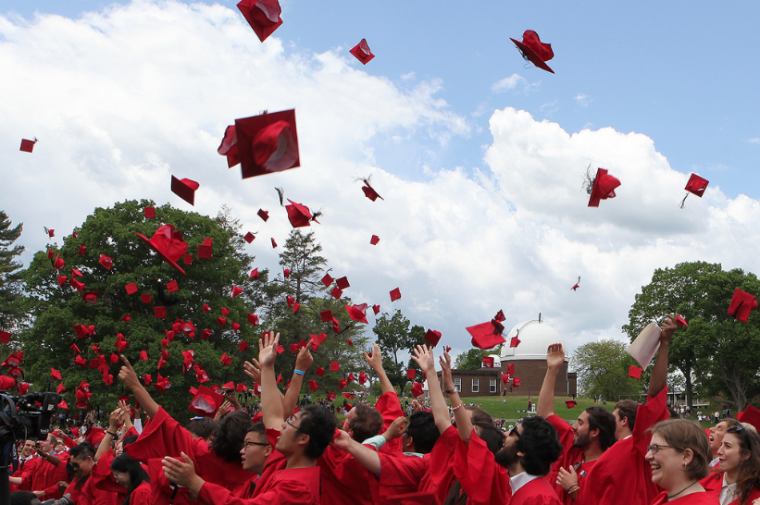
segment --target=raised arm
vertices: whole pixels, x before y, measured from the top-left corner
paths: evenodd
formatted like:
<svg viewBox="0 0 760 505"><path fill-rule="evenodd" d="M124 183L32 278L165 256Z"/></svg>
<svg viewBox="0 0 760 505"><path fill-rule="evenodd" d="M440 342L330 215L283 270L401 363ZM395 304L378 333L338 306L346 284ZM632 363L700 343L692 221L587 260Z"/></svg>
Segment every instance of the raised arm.
<svg viewBox="0 0 760 505"><path fill-rule="evenodd" d="M285 394L283 400L283 414L286 418L291 416L295 410L296 405L298 401L305 374L311 366L313 362L313 357L310 350L312 342L310 340L307 345L299 350L296 360L294 372L290 382L290 385Z"/></svg>
<svg viewBox="0 0 760 505"><path fill-rule="evenodd" d="M368 353L364 352L364 356L367 362L376 374L380 382L382 394L393 391L396 391L387 376L382 364L382 355L379 347L377 343L373 343L373 351L371 357Z"/></svg>
<svg viewBox="0 0 760 505"><path fill-rule="evenodd" d="M261 380L262 388L261 397L263 421L266 428L272 429L281 430L284 422L284 415L283 404L280 393L277 387L274 365L276 354L276 348L280 335L279 333L270 332L264 334L259 341L259 347L260 351L258 360L261 366Z"/></svg>
<svg viewBox="0 0 760 505"><path fill-rule="evenodd" d="M456 425L460 438L465 444L469 444L471 438L473 427L470 416L464 408L464 405L455 389L451 371L451 358L447 352L439 359L442 370L443 386L446 391L450 391L449 396L451 406L455 416Z"/></svg>
<svg viewBox="0 0 760 505"><path fill-rule="evenodd" d="M120 428L123 422L124 412L121 408L117 408L110 414L109 421L109 427L99 445L96 453L94 459L97 462L103 454L105 454L110 448L118 429Z"/></svg>
<svg viewBox="0 0 760 505"><path fill-rule="evenodd" d="M427 378L431 406L431 410L434 416L435 424L442 435L451 425L448 409L435 369L435 362L432 347L428 348L426 345L418 346L414 349L414 354L411 358L418 364L425 374Z"/></svg>
<svg viewBox="0 0 760 505"><path fill-rule="evenodd" d="M142 407L150 418L155 418L159 410L159 405L155 402L147 391L140 382L132 366L125 356L121 355L123 365L119 372L118 377L133 394L136 400Z"/></svg>
<svg viewBox="0 0 760 505"><path fill-rule="evenodd" d="M653 398L659 394L667 385L667 377L669 353L669 345L675 332L677 327L676 320L673 316L667 315L668 320L665 321L661 327L660 344L657 358L651 374L648 396Z"/></svg>
<svg viewBox="0 0 760 505"><path fill-rule="evenodd" d="M340 430L339 436L333 440L333 444L339 449L347 452L353 456L359 464L363 466L375 476L379 476L381 469L381 461L378 452L370 446L364 445L352 439L347 432Z"/></svg>
<svg viewBox="0 0 760 505"><path fill-rule="evenodd" d="M547 356L547 371L539 394L537 410L537 414L542 417L546 418L554 414L554 392L557 377L565 359L564 351L561 344L553 344L548 347Z"/></svg>

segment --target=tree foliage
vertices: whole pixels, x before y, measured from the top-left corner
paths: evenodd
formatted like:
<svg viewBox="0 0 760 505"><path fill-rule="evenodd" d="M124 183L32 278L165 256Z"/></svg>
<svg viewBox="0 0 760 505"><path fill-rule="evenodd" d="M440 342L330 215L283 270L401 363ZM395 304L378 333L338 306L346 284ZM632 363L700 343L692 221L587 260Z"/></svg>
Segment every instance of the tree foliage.
<svg viewBox="0 0 760 505"><path fill-rule="evenodd" d="M649 321L667 313L678 312L688 321L689 326L676 332L670 347L670 362L682 372L685 378L688 405L692 405L695 386L703 393L711 395L722 394L731 398L738 409L742 411L750 400L760 393L760 318L754 311L747 324L736 320L726 312L736 288L755 294L760 292L760 282L754 274L737 269L724 271L720 265L703 262L678 263L675 267L655 270L651 283L642 288L629 312L629 324L622 327L632 340Z"/></svg>
<svg viewBox="0 0 760 505"><path fill-rule="evenodd" d="M460 370L476 370L482 368L483 359L489 355L494 354L494 350L483 350L472 348L465 352L458 354L454 363L454 368Z"/></svg>
<svg viewBox="0 0 760 505"><path fill-rule="evenodd" d="M602 395L605 399L615 400L619 398L636 396L643 391L641 382L628 377L629 366L636 363L626 352L627 347L625 343L615 340L603 340L605 341L587 343L577 348L571 359L571 367L578 373L578 387L581 395L588 397Z"/></svg>
<svg viewBox="0 0 760 505"><path fill-rule="evenodd" d="M0 330L9 331L16 328L23 318L23 309L20 303L22 296L22 282L20 272L23 265L16 260L24 252L24 246L12 244L20 237L23 229L23 223L11 228L12 223L5 211L0 211Z"/></svg>
<svg viewBox="0 0 760 505"><path fill-rule="evenodd" d="M376 321L373 331L377 337L377 342L384 356L383 365L390 382L398 389L402 396L405 388L409 381L406 374L407 370L403 362L399 360L399 353L412 351L416 345L424 344L425 329L420 326L410 327L411 323L398 309L390 317L388 313L383 313Z"/></svg>

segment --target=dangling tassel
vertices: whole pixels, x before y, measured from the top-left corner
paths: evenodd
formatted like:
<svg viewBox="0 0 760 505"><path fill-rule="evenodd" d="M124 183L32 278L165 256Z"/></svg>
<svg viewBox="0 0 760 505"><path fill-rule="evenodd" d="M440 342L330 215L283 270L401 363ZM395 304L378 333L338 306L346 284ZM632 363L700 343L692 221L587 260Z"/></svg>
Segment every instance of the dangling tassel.
<svg viewBox="0 0 760 505"><path fill-rule="evenodd" d="M682 209L684 208L685 200L688 198L689 194L688 192L682 201L680 207Z"/></svg>

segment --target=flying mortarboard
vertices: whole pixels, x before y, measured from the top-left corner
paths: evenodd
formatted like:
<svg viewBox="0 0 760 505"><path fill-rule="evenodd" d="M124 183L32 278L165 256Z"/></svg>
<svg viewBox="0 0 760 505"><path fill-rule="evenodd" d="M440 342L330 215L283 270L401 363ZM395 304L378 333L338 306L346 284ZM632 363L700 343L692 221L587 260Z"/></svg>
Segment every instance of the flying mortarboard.
<svg viewBox="0 0 760 505"><path fill-rule="evenodd" d="M244 240L246 240L246 242L251 243L256 239L255 234L251 232L247 232L245 236L244 235Z"/></svg>
<svg viewBox="0 0 760 505"><path fill-rule="evenodd" d="M408 379L412 379L416 378L416 370L412 368L408 368L410 369L407 369L407 377Z"/></svg>
<svg viewBox="0 0 760 505"><path fill-rule="evenodd" d="M202 385L200 385L197 389L196 393L187 409L200 416L207 417L213 417L224 401L224 396Z"/></svg>
<svg viewBox="0 0 760 505"><path fill-rule="evenodd" d="M758 307L758 303L755 298L755 296L740 289L736 288L731 301L727 314L733 316L741 321L746 323L750 314L753 309Z"/></svg>
<svg viewBox="0 0 760 505"><path fill-rule="evenodd" d="M229 315L230 313L229 309L228 309L225 307L221 307L220 312L221 310L222 315L225 316Z"/></svg>
<svg viewBox="0 0 760 505"><path fill-rule="evenodd" d="M193 256L190 254L184 254L183 257L183 263L186 265L191 265L193 262Z"/></svg>
<svg viewBox="0 0 760 505"><path fill-rule="evenodd" d="M282 171L300 166L295 111L291 110L263 114L246 118L236 119L235 122L238 141L237 143L243 179Z"/></svg>
<svg viewBox="0 0 760 505"><path fill-rule="evenodd" d="M257 213L257 214L264 222L268 221L269 217L269 212L261 209L259 209Z"/></svg>
<svg viewBox="0 0 760 505"><path fill-rule="evenodd" d="M340 363L337 361L332 361L330 364L330 371L339 371L340 367Z"/></svg>
<svg viewBox="0 0 760 505"><path fill-rule="evenodd" d="M514 348L518 347L521 342L517 336L515 336L511 338L510 343L510 348Z"/></svg>
<svg viewBox="0 0 760 505"><path fill-rule="evenodd" d="M143 293L142 295L141 293L141 300L143 304L146 304L151 303L152 299L151 295L147 293Z"/></svg>
<svg viewBox="0 0 760 505"><path fill-rule="evenodd" d="M315 374L319 376L319 377L323 377L325 372L324 368L320 367L319 367L315 370Z"/></svg>
<svg viewBox="0 0 760 505"><path fill-rule="evenodd" d="M258 325L259 321L259 317L255 314L249 313L247 315L247 321L253 325L254 327Z"/></svg>
<svg viewBox="0 0 760 505"><path fill-rule="evenodd" d="M629 368L628 376L635 379L641 379L641 377L643 369L638 367L634 365L630 365Z"/></svg>
<svg viewBox="0 0 760 505"><path fill-rule="evenodd" d="M143 209L144 217L149 218L155 218L156 216L155 207L146 207Z"/></svg>
<svg viewBox="0 0 760 505"><path fill-rule="evenodd" d="M421 383L414 382L412 387L410 391L415 398L416 398L424 394L423 388L423 384Z"/></svg>
<svg viewBox="0 0 760 505"><path fill-rule="evenodd" d="M199 189L199 184L195 181L186 178L182 179L179 179L172 175L171 184L171 191L191 205L194 205L194 201L195 191Z"/></svg>
<svg viewBox="0 0 760 505"><path fill-rule="evenodd" d="M370 242L373 245L377 245L377 244L379 241L380 240L378 236L374 235L372 235Z"/></svg>
<svg viewBox="0 0 760 505"><path fill-rule="evenodd" d="M271 242L273 250L275 248L277 248L277 244L274 238L271 238Z"/></svg>
<svg viewBox="0 0 760 505"><path fill-rule="evenodd" d="M238 343L238 345L240 352L244 352L249 349L249 345L247 341L242 341Z"/></svg>
<svg viewBox="0 0 760 505"><path fill-rule="evenodd" d="M180 231L175 231L172 224L165 224L158 228L151 239L139 233L135 234L145 242L166 261L175 268L184 274L186 272L176 263L183 254L187 251L188 245L184 240Z"/></svg>
<svg viewBox="0 0 760 505"><path fill-rule="evenodd" d="M465 328L472 335L471 344L474 346L484 350L493 348L494 347L505 342L504 337L497 330L492 321Z"/></svg>
<svg viewBox="0 0 760 505"><path fill-rule="evenodd" d="M242 0L237 5L239 9L262 43L282 24L281 13L281 9L278 0Z"/></svg>
<svg viewBox="0 0 760 505"><path fill-rule="evenodd" d="M81 255L86 255L86 252L87 246L83 245L81 245L78 251L78 254Z"/></svg>
<svg viewBox="0 0 760 505"><path fill-rule="evenodd" d="M342 290L344 290L351 286L350 285L348 280L346 276L345 276L336 280L336 286Z"/></svg>
<svg viewBox="0 0 760 505"><path fill-rule="evenodd" d="M310 226L310 222L314 221L318 223L316 220L317 215L312 215L311 211L306 206L288 199L289 205L285 206L288 216L288 218L293 228L297 228Z"/></svg>
<svg viewBox="0 0 760 505"><path fill-rule="evenodd" d="M63 380L59 371L53 368L51 368L50 378L51 377L57 380Z"/></svg>
<svg viewBox="0 0 760 505"><path fill-rule="evenodd" d="M615 198L615 189L621 185L621 182L616 178L608 174L608 169L598 168L597 174L593 181L593 184L590 192L589 207L598 207L601 199Z"/></svg>
<svg viewBox="0 0 760 505"><path fill-rule="evenodd" d="M249 279L258 279L259 277L259 275L258 268L255 268L251 273L249 276Z"/></svg>
<svg viewBox="0 0 760 505"><path fill-rule="evenodd" d="M701 198L709 183L709 181L701 177L696 174L692 173L686 185L685 190L696 195ZM683 199L680 207L684 208L685 201L688 196L688 192L687 194Z"/></svg>
<svg viewBox="0 0 760 505"><path fill-rule="evenodd" d="M494 358L489 356L483 358L483 367L489 368L493 368L494 366Z"/></svg>
<svg viewBox="0 0 760 505"><path fill-rule="evenodd" d="M83 294L83 299L86 303L95 304L97 301L98 292L96 291L88 291Z"/></svg>
<svg viewBox="0 0 760 505"><path fill-rule="evenodd" d="M517 388L518 387L521 385L521 382L519 378L515 377L512 382L513 382L513 387Z"/></svg>
<svg viewBox="0 0 760 505"><path fill-rule="evenodd" d="M522 42L510 38L520 51L524 59L531 62L537 67L549 72L555 73L545 62L550 60L555 56L550 44L541 42L537 33L532 30L526 30L523 34L523 38Z"/></svg>
<svg viewBox="0 0 760 505"><path fill-rule="evenodd" d="M235 125L231 125L226 128L224 136L217 150L218 154L226 156L228 164L228 169L236 165L240 162L238 153L236 129Z"/></svg>
<svg viewBox="0 0 760 505"><path fill-rule="evenodd" d="M372 306L374 314L377 315L380 311L380 305L378 304L376 304Z"/></svg>
<svg viewBox="0 0 760 505"><path fill-rule="evenodd" d="M172 293L178 291L178 283L176 280L172 280L166 284L166 288L169 293Z"/></svg>
<svg viewBox="0 0 760 505"><path fill-rule="evenodd" d="M231 297L234 298L240 295L243 291L243 289L237 286L233 286Z"/></svg>
<svg viewBox="0 0 760 505"><path fill-rule="evenodd" d="M356 305L351 306L347 305L344 305L349 316L352 320L366 324L368 324L368 319L367 321L366 315L367 303Z"/></svg>
<svg viewBox="0 0 760 505"><path fill-rule="evenodd" d="M283 274L284 278L289 278L291 270L286 268L284 269L283 270Z"/></svg>
<svg viewBox="0 0 760 505"><path fill-rule="evenodd" d="M135 294L138 290L138 289L135 282L128 284L124 287L128 295L130 295Z"/></svg>
<svg viewBox="0 0 760 505"><path fill-rule="evenodd" d="M375 56L371 51L366 41L366 39L362 39L359 43L350 50L350 53L356 57L361 63L365 65L375 57Z"/></svg>
<svg viewBox="0 0 760 505"><path fill-rule="evenodd" d="M337 299L340 299L342 295L342 290L336 286L331 292L330 295Z"/></svg>
<svg viewBox="0 0 760 505"><path fill-rule="evenodd" d="M25 152L32 153L33 151L34 146L38 140L35 138L34 140L22 139L20 147L20 151Z"/></svg>
<svg viewBox="0 0 760 505"><path fill-rule="evenodd" d="M212 258L213 246L213 238L204 238L203 243L198 245L198 250L197 254L198 258L207 259Z"/></svg>
<svg viewBox="0 0 760 505"><path fill-rule="evenodd" d="M321 280L322 283L327 287L329 287L332 283L334 279L328 274L326 273L324 277Z"/></svg>
<svg viewBox="0 0 760 505"><path fill-rule="evenodd" d="M157 306L155 307L154 308L154 314L156 318L166 318L167 314L166 313L166 308L162 306Z"/></svg>
<svg viewBox="0 0 760 505"><path fill-rule="evenodd" d="M564 402L566 403L568 409L573 408L577 405L577 402L573 400L569 400Z"/></svg>
<svg viewBox="0 0 760 505"><path fill-rule="evenodd" d="M428 329L424 336L424 340L434 347L438 344L442 336L441 332L432 329Z"/></svg>
<svg viewBox="0 0 760 505"><path fill-rule="evenodd" d="M677 314L676 315L676 322L679 328L686 327L688 327L688 323L687 322L681 315Z"/></svg>
<svg viewBox="0 0 760 505"><path fill-rule="evenodd" d="M391 302L395 301L401 298L401 293L399 287L394 289L390 291L390 296Z"/></svg>
<svg viewBox="0 0 760 505"><path fill-rule="evenodd" d="M5 343L3 344L8 344L9 341L11 337L11 333L9 332L0 330L0 342Z"/></svg>

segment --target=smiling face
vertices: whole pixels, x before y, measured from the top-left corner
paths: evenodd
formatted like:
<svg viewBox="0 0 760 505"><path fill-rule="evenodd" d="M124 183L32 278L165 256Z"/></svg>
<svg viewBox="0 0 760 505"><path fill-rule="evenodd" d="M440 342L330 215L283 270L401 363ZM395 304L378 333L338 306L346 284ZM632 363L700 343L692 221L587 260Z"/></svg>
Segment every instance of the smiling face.
<svg viewBox="0 0 760 505"><path fill-rule="evenodd" d="M113 471L112 474L117 483L127 488L128 488L130 484L130 480L129 473L125 472Z"/></svg>
<svg viewBox="0 0 760 505"><path fill-rule="evenodd" d="M735 475L738 471L744 461L750 458L751 453L741 449L740 442L737 436L732 433L726 433L723 437L721 444L717 452L717 456L719 460L718 471L725 472L730 475Z"/></svg>
<svg viewBox="0 0 760 505"><path fill-rule="evenodd" d="M35 451L35 442L32 440L26 440L23 447L21 451L21 456L25 458L27 458L31 456Z"/></svg>
<svg viewBox="0 0 760 505"><path fill-rule="evenodd" d="M585 411L580 414L577 420L572 426L574 434L573 443L574 447L586 448L591 442L591 435L589 432L589 413Z"/></svg>
<svg viewBox="0 0 760 505"><path fill-rule="evenodd" d="M74 476L78 478L82 478L87 476L91 473L94 463L91 457L84 457L81 455L75 458L71 458L70 461L71 466L74 471Z"/></svg>
<svg viewBox="0 0 760 505"><path fill-rule="evenodd" d="M652 482L657 485L667 490L671 490L674 486L680 485L686 477L685 467L691 460L691 455L685 452L681 453L671 447L660 434L655 432L652 437L650 444L658 449L650 449L645 456L651 467L652 471Z"/></svg>
<svg viewBox="0 0 760 505"><path fill-rule="evenodd" d="M717 452L721 446L722 441L728 427L727 422L720 422L715 426L710 428L710 434L708 438L711 454L715 457L717 456Z"/></svg>

